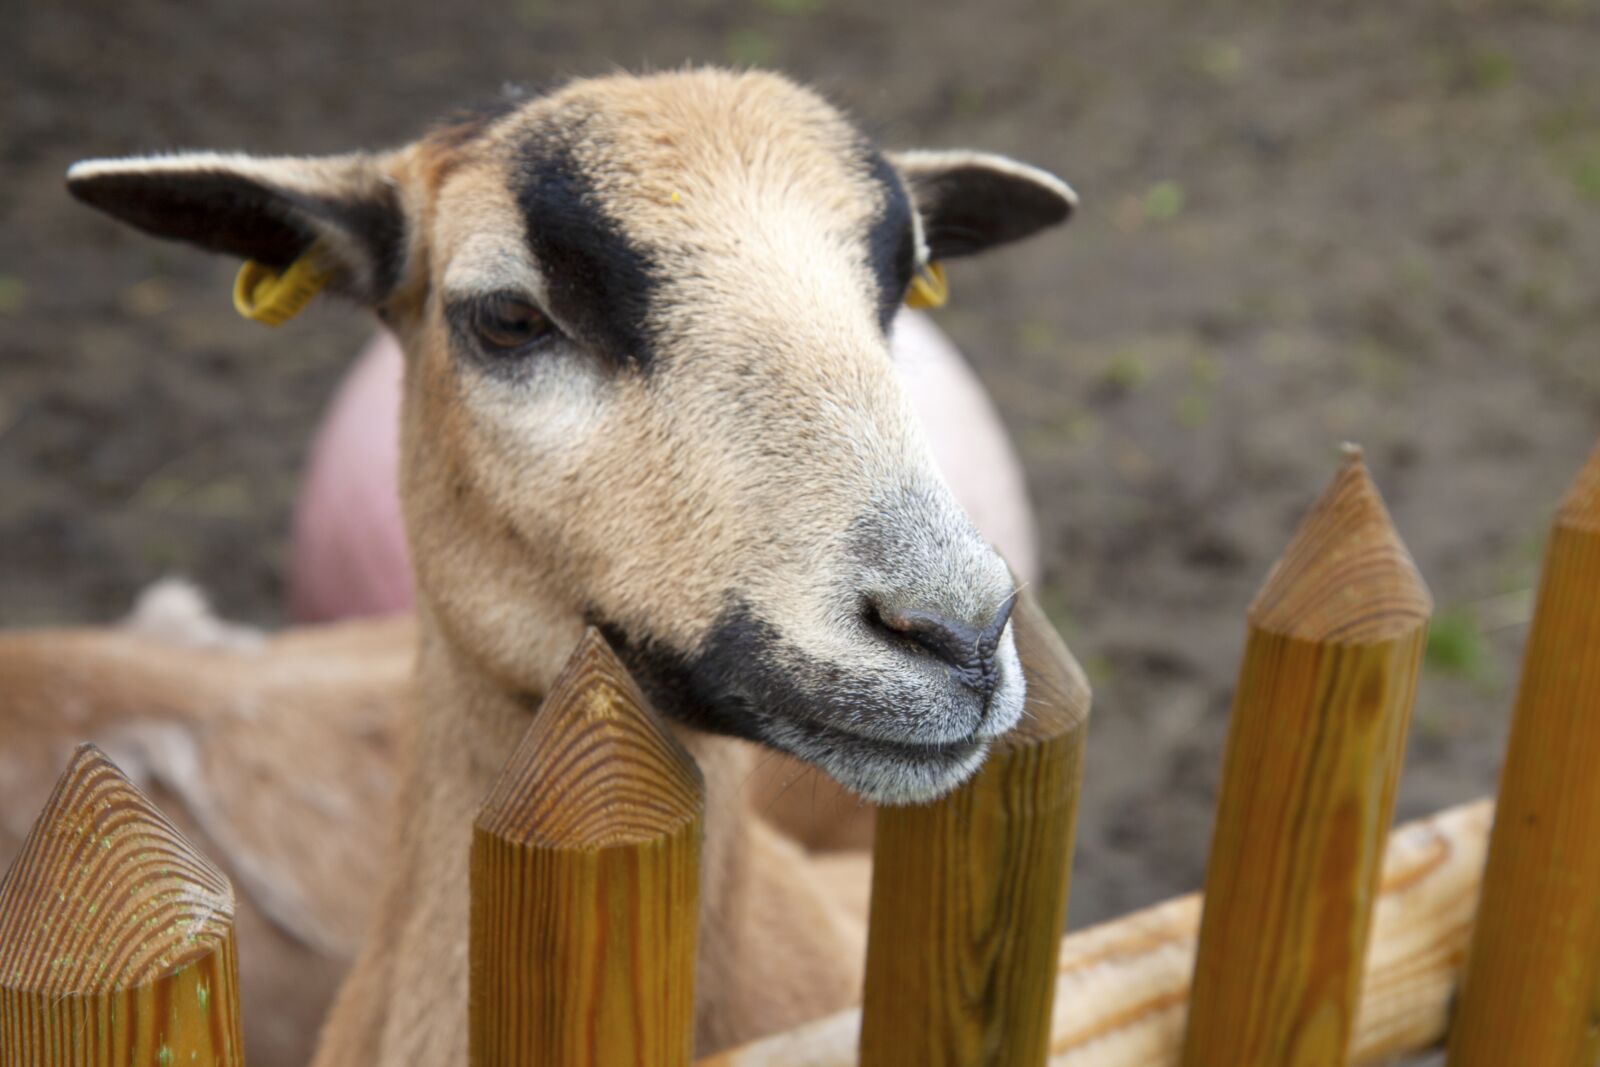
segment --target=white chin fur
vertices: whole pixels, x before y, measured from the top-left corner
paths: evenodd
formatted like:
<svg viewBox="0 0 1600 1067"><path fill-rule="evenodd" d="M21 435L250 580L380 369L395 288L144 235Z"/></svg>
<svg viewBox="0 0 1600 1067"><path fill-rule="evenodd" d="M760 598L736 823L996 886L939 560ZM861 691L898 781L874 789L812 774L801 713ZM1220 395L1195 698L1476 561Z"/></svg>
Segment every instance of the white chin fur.
<svg viewBox="0 0 1600 1067"><path fill-rule="evenodd" d="M1016 727L1024 713L1026 685L1012 634L1008 631L997 654L1000 662L1000 683L993 695L987 719L971 747L956 753L919 758L895 756L865 751L849 746L818 746L796 738L791 746L792 753L814 764L845 787L870 802L891 807L931 802L961 785L977 771L987 754L990 741Z"/></svg>
<svg viewBox="0 0 1600 1067"><path fill-rule="evenodd" d="M817 767L839 784L878 806L918 805L937 799L972 777L989 753L989 741L1010 732L1022 719L1028 688L1010 629L997 650L1001 680L990 700L989 714L969 745L926 755L883 752L879 744L840 742L837 736L824 743L798 729L779 729L769 739Z"/></svg>
<svg viewBox="0 0 1600 1067"><path fill-rule="evenodd" d="M975 744L961 755L938 760L904 759L854 755L846 752L833 752L812 760L826 773L846 788L869 802L885 806L902 806L930 802L950 792L968 780L982 764L988 752L988 742Z"/></svg>
<svg viewBox="0 0 1600 1067"><path fill-rule="evenodd" d="M882 805L911 805L935 800L967 781L980 767L993 740L1015 728L1024 715L1026 685L1013 634L1008 627L996 650L997 686L981 714L975 694L959 686L948 669L920 659L909 665L903 652L884 647L872 661L858 655L852 665L858 676L876 676L887 681L876 707L850 708L847 695L829 718L773 715L761 718L758 735L762 741L816 767L865 800Z"/></svg>

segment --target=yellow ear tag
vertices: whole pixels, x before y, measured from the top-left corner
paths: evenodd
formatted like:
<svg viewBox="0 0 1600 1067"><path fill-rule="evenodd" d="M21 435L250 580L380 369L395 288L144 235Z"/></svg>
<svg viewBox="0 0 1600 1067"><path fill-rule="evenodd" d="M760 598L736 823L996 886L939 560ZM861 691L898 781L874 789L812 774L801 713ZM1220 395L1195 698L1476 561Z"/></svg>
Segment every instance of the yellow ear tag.
<svg viewBox="0 0 1600 1067"><path fill-rule="evenodd" d="M331 272L320 267L318 247L314 245L281 272L253 260L245 261L236 276L233 294L234 306L242 317L272 326L281 325L299 313L331 279Z"/></svg>
<svg viewBox="0 0 1600 1067"><path fill-rule="evenodd" d="M908 307L915 309L936 309L942 307L948 302L949 288L945 273L941 265L936 262L930 262L914 276L907 293L905 302Z"/></svg>

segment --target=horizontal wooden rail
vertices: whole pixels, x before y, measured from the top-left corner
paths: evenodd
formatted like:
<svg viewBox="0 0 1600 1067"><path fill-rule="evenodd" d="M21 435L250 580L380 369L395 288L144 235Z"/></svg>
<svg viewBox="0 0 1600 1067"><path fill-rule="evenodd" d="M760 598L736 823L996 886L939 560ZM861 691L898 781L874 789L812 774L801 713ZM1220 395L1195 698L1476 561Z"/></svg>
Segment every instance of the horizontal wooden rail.
<svg viewBox="0 0 1600 1067"><path fill-rule="evenodd" d="M1465 956L1492 814L1491 803L1485 799L1400 826L1389 836L1351 1048L1351 1064L1363 1067L1432 1048L1444 1040L1451 1001ZM1048 1064L1052 1067L1176 1067L1179 1059L1200 914L1200 898L1196 893L1069 935L1060 945ZM698 1067L857 1067L860 1012L851 1010L699 1062Z"/></svg>

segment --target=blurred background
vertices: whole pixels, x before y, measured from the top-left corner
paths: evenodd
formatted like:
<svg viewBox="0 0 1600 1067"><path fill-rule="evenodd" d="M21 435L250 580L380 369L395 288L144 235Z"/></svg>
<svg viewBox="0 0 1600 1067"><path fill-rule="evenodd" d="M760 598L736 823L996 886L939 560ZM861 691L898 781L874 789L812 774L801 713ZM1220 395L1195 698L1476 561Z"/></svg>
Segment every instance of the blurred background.
<svg viewBox="0 0 1600 1067"><path fill-rule="evenodd" d="M361 313L328 300L276 332L242 322L228 302L234 264L146 239L70 202L63 170L77 158L195 146L304 154L402 142L457 105L570 75L704 62L775 67L822 88L888 146L975 147L1009 153L1059 172L1077 187L1086 207L1066 230L952 269L953 302L937 319L973 362L1021 449L1039 518L1045 573L1038 592L1097 687L1070 921L1079 926L1199 886L1246 607L1302 512L1336 467L1340 441L1358 441L1439 604L1399 799L1402 819L1489 791L1494 781L1545 528L1554 505L1600 431L1600 11L1572 2L1213 4L995 0L961 5L813 0L438 3L23 0L0 49L0 626L107 622L125 613L139 589L170 572L192 576L230 619L271 626L283 621L288 513L314 419L372 326Z"/></svg>

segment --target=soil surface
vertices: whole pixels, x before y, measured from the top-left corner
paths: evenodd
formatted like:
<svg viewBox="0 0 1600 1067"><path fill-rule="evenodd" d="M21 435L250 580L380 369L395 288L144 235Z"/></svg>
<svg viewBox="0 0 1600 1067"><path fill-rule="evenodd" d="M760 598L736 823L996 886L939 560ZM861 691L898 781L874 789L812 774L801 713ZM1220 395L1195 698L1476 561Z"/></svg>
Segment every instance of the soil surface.
<svg viewBox="0 0 1600 1067"><path fill-rule="evenodd" d="M820 86L890 146L973 146L1010 153L1058 171L1077 186L1086 208L1067 230L953 270L954 304L939 317L990 388L1024 456L1040 518L1047 606L1097 686L1071 914L1074 925L1108 917L1199 885L1246 606L1305 507L1336 467L1340 441L1359 442L1439 606L1399 803L1404 818L1486 792L1494 781L1542 539L1554 503L1600 433L1600 12L1581 2L1256 5L999 0L956 6L893 0L568 4L531 0L472 6L411 0L82 3L14 8L0 52L0 625L22 626L115 619L142 586L169 572L195 577L228 617L268 625L282 621L287 514L311 423L370 324L330 301L276 332L242 323L228 304L233 264L132 234L69 201L61 173L78 157L194 146L305 153L402 142L452 106L576 73L709 61L776 66Z"/></svg>

